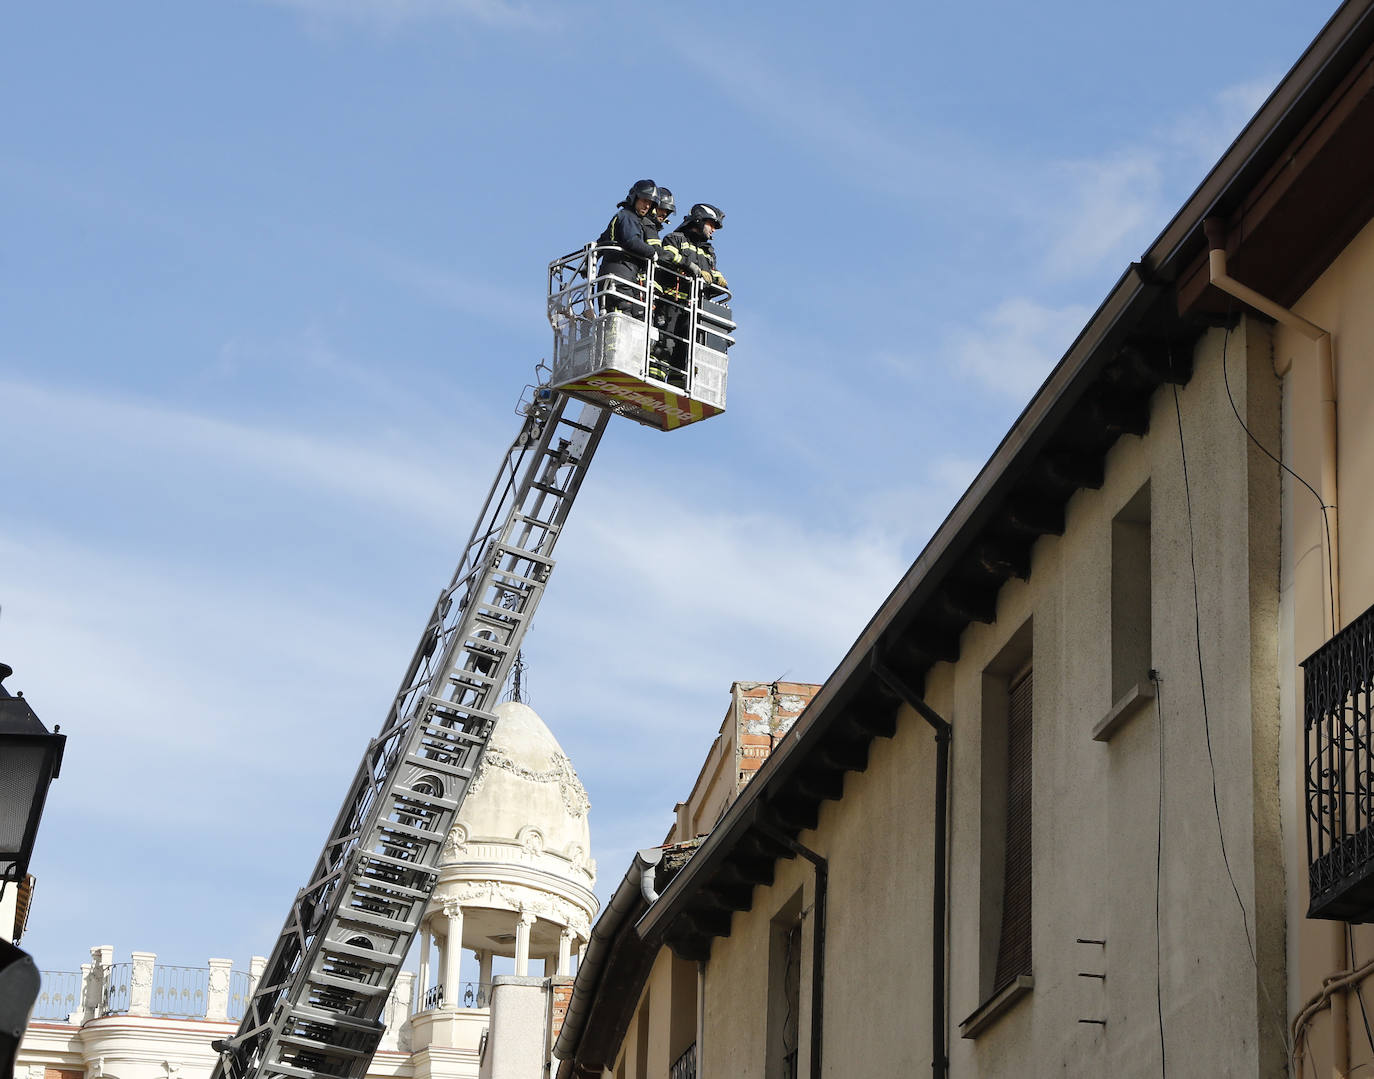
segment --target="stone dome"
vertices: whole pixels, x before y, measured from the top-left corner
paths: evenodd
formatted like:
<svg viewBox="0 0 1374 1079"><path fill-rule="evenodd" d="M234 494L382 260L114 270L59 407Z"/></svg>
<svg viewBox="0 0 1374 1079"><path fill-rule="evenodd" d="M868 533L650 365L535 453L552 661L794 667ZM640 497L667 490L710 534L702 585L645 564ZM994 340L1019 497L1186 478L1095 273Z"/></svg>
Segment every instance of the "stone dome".
<svg viewBox="0 0 1374 1079"><path fill-rule="evenodd" d="M503 702L493 710L498 718L484 757L450 833L442 859L444 865L472 862L508 862L553 873L590 888L595 882L595 867L590 857L589 798L570 761L549 728L532 708L521 702Z"/></svg>

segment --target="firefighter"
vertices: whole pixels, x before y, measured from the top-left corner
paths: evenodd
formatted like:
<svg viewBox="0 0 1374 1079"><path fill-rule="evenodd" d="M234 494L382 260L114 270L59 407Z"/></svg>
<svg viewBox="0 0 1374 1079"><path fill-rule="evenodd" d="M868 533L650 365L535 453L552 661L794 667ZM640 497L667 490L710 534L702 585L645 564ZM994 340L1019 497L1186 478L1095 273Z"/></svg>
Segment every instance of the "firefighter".
<svg viewBox="0 0 1374 1079"><path fill-rule="evenodd" d="M676 210L673 194L669 188L659 186L657 190L657 198L653 212L661 229Z"/></svg>
<svg viewBox="0 0 1374 1079"><path fill-rule="evenodd" d="M711 240L714 233L723 226L724 212L713 204L699 203L692 206L680 225L665 241L697 268L697 273L706 285L721 289L728 288L728 283L716 266L716 255Z"/></svg>
<svg viewBox="0 0 1374 1079"><path fill-rule="evenodd" d="M599 271L600 276L609 275L630 283L626 285L603 281L598 287L608 295L607 309L626 311L638 319L645 316L643 301L648 265L657 253L659 222L651 213L658 198L658 188L652 180L645 179L632 185L625 199L618 204L617 212L597 240L597 244L613 244L624 250L603 255ZM631 298L642 301L635 304Z"/></svg>
<svg viewBox="0 0 1374 1079"><path fill-rule="evenodd" d="M690 287L685 275L701 278L701 297L707 300L729 286L725 278L717 269L711 237L723 224L724 212L713 204L699 203L693 205L677 229L664 238L661 247L661 259L664 266L672 268L677 273L661 275L673 278L674 287L665 286L669 300L687 301ZM690 322L690 314L685 306L663 304L667 317L663 318L661 356L670 368L668 382L685 382L687 357L686 338Z"/></svg>

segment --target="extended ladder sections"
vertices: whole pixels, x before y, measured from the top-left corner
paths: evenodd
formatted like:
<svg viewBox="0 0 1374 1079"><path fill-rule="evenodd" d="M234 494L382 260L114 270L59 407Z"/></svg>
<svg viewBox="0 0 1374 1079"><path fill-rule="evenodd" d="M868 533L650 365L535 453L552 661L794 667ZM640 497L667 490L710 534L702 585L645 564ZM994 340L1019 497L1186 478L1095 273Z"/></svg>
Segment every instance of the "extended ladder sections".
<svg viewBox="0 0 1374 1079"><path fill-rule="evenodd" d="M221 1054L212 1079L256 1079L270 1077L362 1079L384 1031L383 1009L436 882L442 846L481 760L494 725L496 700L555 563L551 553L612 412L554 391L538 388L524 409L525 421L497 476L451 583L442 590L385 722L367 751L307 886L299 892L236 1035L215 1045Z"/></svg>

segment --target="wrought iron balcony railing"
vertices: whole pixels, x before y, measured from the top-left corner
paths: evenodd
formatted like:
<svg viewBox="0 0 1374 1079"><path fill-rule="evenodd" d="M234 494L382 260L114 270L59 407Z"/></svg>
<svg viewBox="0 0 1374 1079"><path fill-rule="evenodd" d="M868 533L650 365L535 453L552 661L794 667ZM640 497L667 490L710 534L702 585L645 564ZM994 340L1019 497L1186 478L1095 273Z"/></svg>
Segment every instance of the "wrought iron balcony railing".
<svg viewBox="0 0 1374 1079"><path fill-rule="evenodd" d="M697 1061L696 1044L694 1041L677 1059L670 1068L670 1079L697 1079Z"/></svg>
<svg viewBox="0 0 1374 1079"><path fill-rule="evenodd" d="M1309 917L1361 922L1374 921L1374 725L1374 610L1370 608L1303 662L1305 691L1304 722L1305 794L1310 896Z"/></svg>

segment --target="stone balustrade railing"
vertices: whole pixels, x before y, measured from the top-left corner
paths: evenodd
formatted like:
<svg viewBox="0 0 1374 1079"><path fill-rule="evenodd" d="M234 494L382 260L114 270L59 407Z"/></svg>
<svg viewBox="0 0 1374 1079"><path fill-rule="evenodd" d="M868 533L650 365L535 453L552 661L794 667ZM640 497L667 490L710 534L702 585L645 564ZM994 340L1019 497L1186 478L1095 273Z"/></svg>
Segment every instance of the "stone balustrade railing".
<svg viewBox="0 0 1374 1079"><path fill-rule="evenodd" d="M32 1016L33 1022L61 1022L79 1026L106 1016L158 1016L238 1022L243 1016L266 966L266 958L252 956L249 972L233 971L231 959L210 958L205 967L182 967L156 963L155 952L133 952L128 963L114 963L114 948L102 945L91 949L91 963L82 964L80 972L42 971L40 995ZM386 1007L382 1049L409 1049L408 1025L412 1009L413 972L400 972Z"/></svg>
<svg viewBox="0 0 1374 1079"><path fill-rule="evenodd" d="M129 963L115 963L112 946L91 948L92 961L81 966L80 972L44 971L35 1020L59 1020L78 1025L105 1015L180 1017L237 1022L244 1013L267 961L262 957L252 957L249 972L233 971L231 959L210 958L206 967L183 967L157 963L155 952L133 952Z"/></svg>

